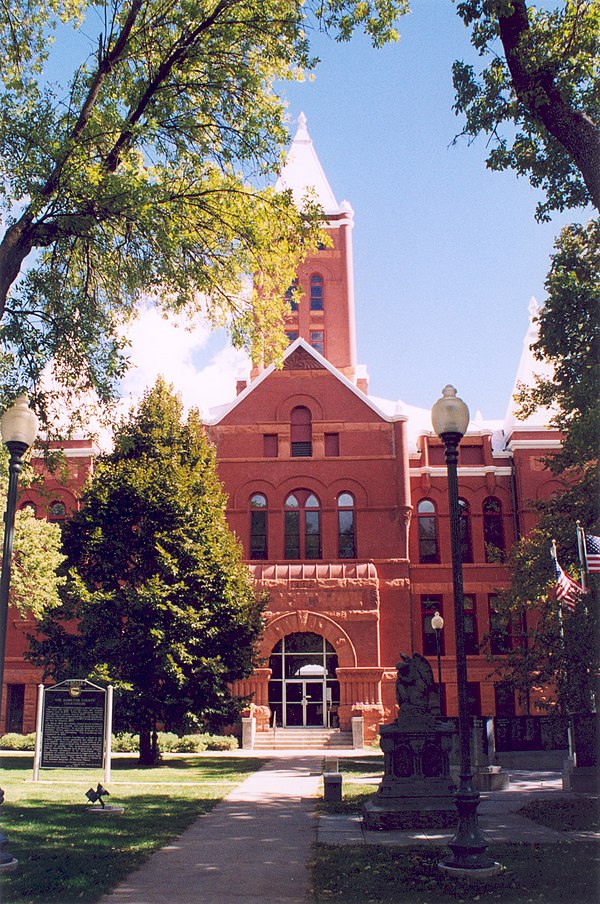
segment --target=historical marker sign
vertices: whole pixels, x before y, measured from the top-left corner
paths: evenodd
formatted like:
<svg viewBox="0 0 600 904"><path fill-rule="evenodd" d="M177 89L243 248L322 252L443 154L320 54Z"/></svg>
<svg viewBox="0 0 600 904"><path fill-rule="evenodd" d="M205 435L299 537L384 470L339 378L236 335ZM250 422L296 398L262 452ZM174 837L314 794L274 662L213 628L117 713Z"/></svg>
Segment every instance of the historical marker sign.
<svg viewBox="0 0 600 904"><path fill-rule="evenodd" d="M44 698L41 761L41 767L71 767L102 768L104 756L104 744L106 691L86 681L65 681L58 685L45 689Z"/></svg>

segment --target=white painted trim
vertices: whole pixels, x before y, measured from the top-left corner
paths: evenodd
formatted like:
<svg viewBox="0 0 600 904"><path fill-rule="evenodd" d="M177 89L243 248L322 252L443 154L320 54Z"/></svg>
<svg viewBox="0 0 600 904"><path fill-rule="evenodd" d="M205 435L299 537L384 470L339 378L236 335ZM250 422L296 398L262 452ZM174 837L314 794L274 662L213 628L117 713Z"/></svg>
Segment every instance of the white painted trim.
<svg viewBox="0 0 600 904"><path fill-rule="evenodd" d="M403 414L387 415L376 406L369 398L341 373L323 356L307 343L303 338L299 337L290 344L286 350L283 357L284 362L297 348L302 348L312 356L326 370L356 396L364 404L373 411L383 420L390 423L398 421L408 421L408 416ZM265 380L276 370L275 365L271 364L253 381L228 405L214 418L207 418L204 422L209 426L216 425L240 404L244 400Z"/></svg>
<svg viewBox="0 0 600 904"><path fill-rule="evenodd" d="M488 473L498 477L510 477L513 470L509 467L492 467L483 465L479 467L458 467L458 475L464 477L485 477ZM441 478L446 476L447 470L445 466L443 467L433 467L411 468L409 470L410 476L419 476L428 475L434 478Z"/></svg>
<svg viewBox="0 0 600 904"><path fill-rule="evenodd" d="M562 442L559 440L554 440L550 439L546 440L537 440L531 439L529 440L510 440L507 445L507 448L511 451L515 449L545 449L549 450L562 448Z"/></svg>

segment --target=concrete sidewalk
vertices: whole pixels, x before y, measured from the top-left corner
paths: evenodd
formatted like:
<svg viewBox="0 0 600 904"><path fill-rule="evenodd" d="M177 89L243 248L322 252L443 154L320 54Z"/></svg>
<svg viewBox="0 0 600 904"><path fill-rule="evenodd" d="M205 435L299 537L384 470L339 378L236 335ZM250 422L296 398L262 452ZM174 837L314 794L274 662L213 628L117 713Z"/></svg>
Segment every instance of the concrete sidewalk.
<svg viewBox="0 0 600 904"><path fill-rule="evenodd" d="M323 761L331 752L280 752L172 843L154 854L137 872L133 873L110 894L101 899L101 904L169 904L306 904L310 901L308 864L314 840L327 844L444 845L454 834L453 830L385 832L364 831L360 816L314 815L315 799L320 790ZM574 796L563 792L559 773L511 771L511 790L482 793L478 821L490 842L556 843L583 838L600 838L599 833L567 833L554 831L517 815L516 811L534 797ZM370 778L374 793L380 780L380 758ZM363 758L363 754L347 751L335 755Z"/></svg>
<svg viewBox="0 0 600 904"><path fill-rule="evenodd" d="M323 754L297 755L273 759L246 780L211 811L200 818L174 842L154 854L137 872L133 873L110 894L101 899L101 904L169 904L239 904L307 904L308 894L310 850L316 836L314 805L322 770Z"/></svg>

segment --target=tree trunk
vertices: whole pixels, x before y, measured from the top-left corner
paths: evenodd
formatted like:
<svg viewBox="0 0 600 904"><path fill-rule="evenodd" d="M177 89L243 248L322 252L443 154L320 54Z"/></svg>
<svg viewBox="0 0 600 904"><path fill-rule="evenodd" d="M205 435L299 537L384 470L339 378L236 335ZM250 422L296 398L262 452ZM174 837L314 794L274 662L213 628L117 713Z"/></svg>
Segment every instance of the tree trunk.
<svg viewBox="0 0 600 904"><path fill-rule="evenodd" d="M155 766L159 762L160 758L156 741L156 733L149 719L139 730L140 747L139 752L139 765L144 766Z"/></svg>
<svg viewBox="0 0 600 904"><path fill-rule="evenodd" d="M499 9L498 16L500 35L515 91L521 103L547 130L561 145L569 155L580 171L594 206L600 210L600 132L596 124L583 112L573 108L562 95L550 68L531 69L523 51L523 42L529 30L527 7L525 0L514 0L507 10Z"/></svg>

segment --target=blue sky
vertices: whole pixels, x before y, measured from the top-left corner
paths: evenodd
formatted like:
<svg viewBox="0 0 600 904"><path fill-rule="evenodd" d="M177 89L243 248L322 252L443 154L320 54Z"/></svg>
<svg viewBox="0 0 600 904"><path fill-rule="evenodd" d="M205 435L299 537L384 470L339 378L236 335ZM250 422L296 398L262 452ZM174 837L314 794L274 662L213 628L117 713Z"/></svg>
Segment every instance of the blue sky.
<svg viewBox="0 0 600 904"><path fill-rule="evenodd" d="M371 394L430 409L446 383L453 383L474 414L479 410L485 418L502 418L506 412L528 322L528 307L531 296L544 301L544 283L555 236L563 224L588 218L578 210L541 226L533 219L537 196L526 179L485 169L485 137L470 145L463 139L451 144L462 123L453 113L452 62L457 58L479 63L468 36L451 0L413 0L413 11L399 22L400 42L375 51L362 34L341 45L324 35L315 34L314 51L322 58L311 80L285 85L292 136L299 112L305 112L313 143L338 201L349 200L355 211L354 250L359 362L368 366ZM132 333L134 370L123 386L124 395L135 398L160 372L173 382L187 404L198 404L203 410L233 397L236 377L245 369L242 355L227 347L223 334L167 332L163 321L153 317L140 322ZM56 47L63 60L65 47Z"/></svg>
<svg viewBox="0 0 600 904"><path fill-rule="evenodd" d="M474 414L479 409L486 418L503 417L507 406L528 322L528 303L533 294L541 303L554 237L565 223L581 219L581 212L572 212L542 226L533 219L537 195L526 180L511 173L494 173L485 168L486 145L483 137L469 147L465 138L451 145L462 124L453 112L452 62L457 59L479 62L469 43L469 34L449 0L413 0L413 12L400 21L401 41L377 51L362 36L343 46L319 35L318 52L322 59L313 81L286 88L292 119L304 110L313 142L338 201L348 199L355 210L354 250L359 361L369 367L370 393L429 408L447 382L454 383Z"/></svg>

